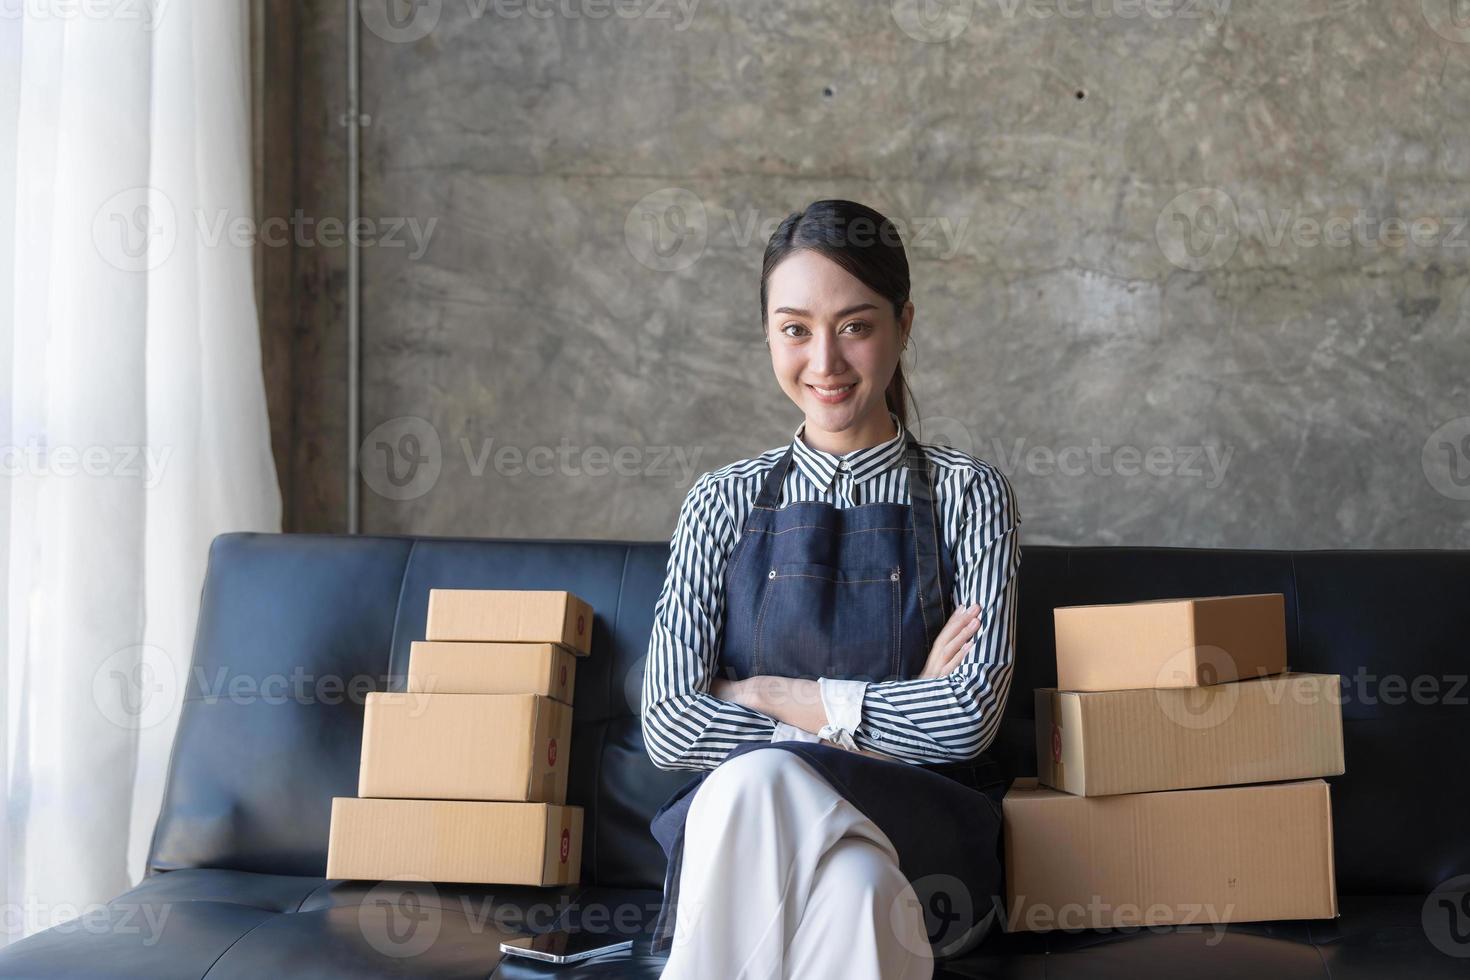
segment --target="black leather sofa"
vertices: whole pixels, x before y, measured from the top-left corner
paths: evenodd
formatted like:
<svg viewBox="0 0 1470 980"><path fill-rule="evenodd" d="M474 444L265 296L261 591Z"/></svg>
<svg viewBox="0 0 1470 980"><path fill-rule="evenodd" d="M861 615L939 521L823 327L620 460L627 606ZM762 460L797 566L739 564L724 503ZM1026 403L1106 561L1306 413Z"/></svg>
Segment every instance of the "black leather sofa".
<svg viewBox="0 0 1470 980"><path fill-rule="evenodd" d="M647 826L654 809L691 774L656 769L645 756L637 713L643 657L667 556L666 543L226 534L212 544L187 693L145 879L83 928L57 927L0 949L0 976L145 978L657 976L664 960L647 952L665 862ZM1470 872L1470 782L1462 772L1470 747L1466 644L1470 634L1470 554L1453 552L1254 552L1127 548L1024 548L1017 671L996 753L1015 775L1034 773L1031 688L1054 683L1051 609L1061 604L1275 590L1286 594L1292 668L1343 674L1347 774L1332 780L1339 919L1167 929L995 935L964 958L942 962L936 975L954 977L1288 977L1468 976L1470 905L1436 889ZM423 636L428 590L432 587L569 588L596 607L594 654L578 664L569 800L586 808L582 885L557 889L323 881L331 797L356 793L363 691L401 686L411 641ZM548 930L560 923L634 936L634 952L566 968L499 958L501 933Z"/></svg>

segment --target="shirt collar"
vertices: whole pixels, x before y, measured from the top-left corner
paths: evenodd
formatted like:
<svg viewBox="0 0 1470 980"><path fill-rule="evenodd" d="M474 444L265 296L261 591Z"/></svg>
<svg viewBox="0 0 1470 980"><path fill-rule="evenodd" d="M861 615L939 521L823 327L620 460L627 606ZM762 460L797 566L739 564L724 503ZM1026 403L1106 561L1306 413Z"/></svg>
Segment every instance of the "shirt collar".
<svg viewBox="0 0 1470 980"><path fill-rule="evenodd" d="M905 445L905 428L896 414L889 411L897 429L896 435L885 442L840 456L817 449L807 444L803 437L806 421L802 422L793 435L792 446L795 463L802 473L822 492L828 492L839 470L850 472L854 482L860 482L885 472L901 463L904 457Z"/></svg>

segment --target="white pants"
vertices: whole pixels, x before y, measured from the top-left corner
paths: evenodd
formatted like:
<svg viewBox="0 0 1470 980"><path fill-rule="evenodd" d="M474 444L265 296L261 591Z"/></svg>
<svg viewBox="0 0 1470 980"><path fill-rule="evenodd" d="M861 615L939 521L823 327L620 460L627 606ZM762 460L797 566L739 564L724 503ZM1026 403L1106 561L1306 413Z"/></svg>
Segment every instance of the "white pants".
<svg viewBox="0 0 1470 980"><path fill-rule="evenodd" d="M800 757L784 749L762 748L725 762L708 775L698 789L687 816L674 937L661 980L766 980L840 978L847 980L931 980L934 966L922 910L888 836Z"/></svg>

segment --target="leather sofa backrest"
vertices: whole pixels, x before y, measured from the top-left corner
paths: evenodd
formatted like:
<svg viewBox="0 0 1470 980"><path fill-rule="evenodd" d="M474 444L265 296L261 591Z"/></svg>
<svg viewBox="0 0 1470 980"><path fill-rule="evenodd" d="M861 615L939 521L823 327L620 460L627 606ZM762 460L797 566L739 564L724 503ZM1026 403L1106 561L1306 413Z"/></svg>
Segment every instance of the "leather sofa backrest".
<svg viewBox="0 0 1470 980"><path fill-rule="evenodd" d="M324 874L331 798L356 795L364 692L402 688L411 641L422 638L431 587L570 589L596 610L592 656L578 663L568 801L586 807L582 881L591 884L659 888L665 862L647 824L659 803L694 774L654 768L644 751L638 715L643 662L668 555L668 543L235 533L220 535L211 546L193 656L162 809L150 851L149 872L204 866L291 875ZM1290 667L1344 675L1346 775L1332 780L1339 889L1345 893L1423 893L1454 873L1470 872L1470 851L1462 830L1470 789L1455 773L1470 744L1464 658L1456 655L1470 631L1470 606L1463 602L1470 552L1264 552L1139 548L1023 547L1016 666L1003 725L991 751L1015 774L1035 773L1031 688L1055 684L1051 611L1056 605L1274 590L1286 594Z"/></svg>

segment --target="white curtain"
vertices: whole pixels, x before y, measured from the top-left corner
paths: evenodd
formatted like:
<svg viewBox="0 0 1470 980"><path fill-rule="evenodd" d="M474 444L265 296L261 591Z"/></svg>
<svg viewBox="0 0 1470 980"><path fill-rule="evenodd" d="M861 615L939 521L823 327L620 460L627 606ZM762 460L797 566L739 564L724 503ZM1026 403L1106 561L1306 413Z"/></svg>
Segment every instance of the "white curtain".
<svg viewBox="0 0 1470 980"><path fill-rule="evenodd" d="M0 944L83 914L139 881L161 798L170 746L185 686L208 546L215 534L230 530L280 531L280 498L269 444L249 236L229 233L252 221L247 0L124 0L80 3L0 0L0 452L0 721L4 768L0 802Z"/></svg>

